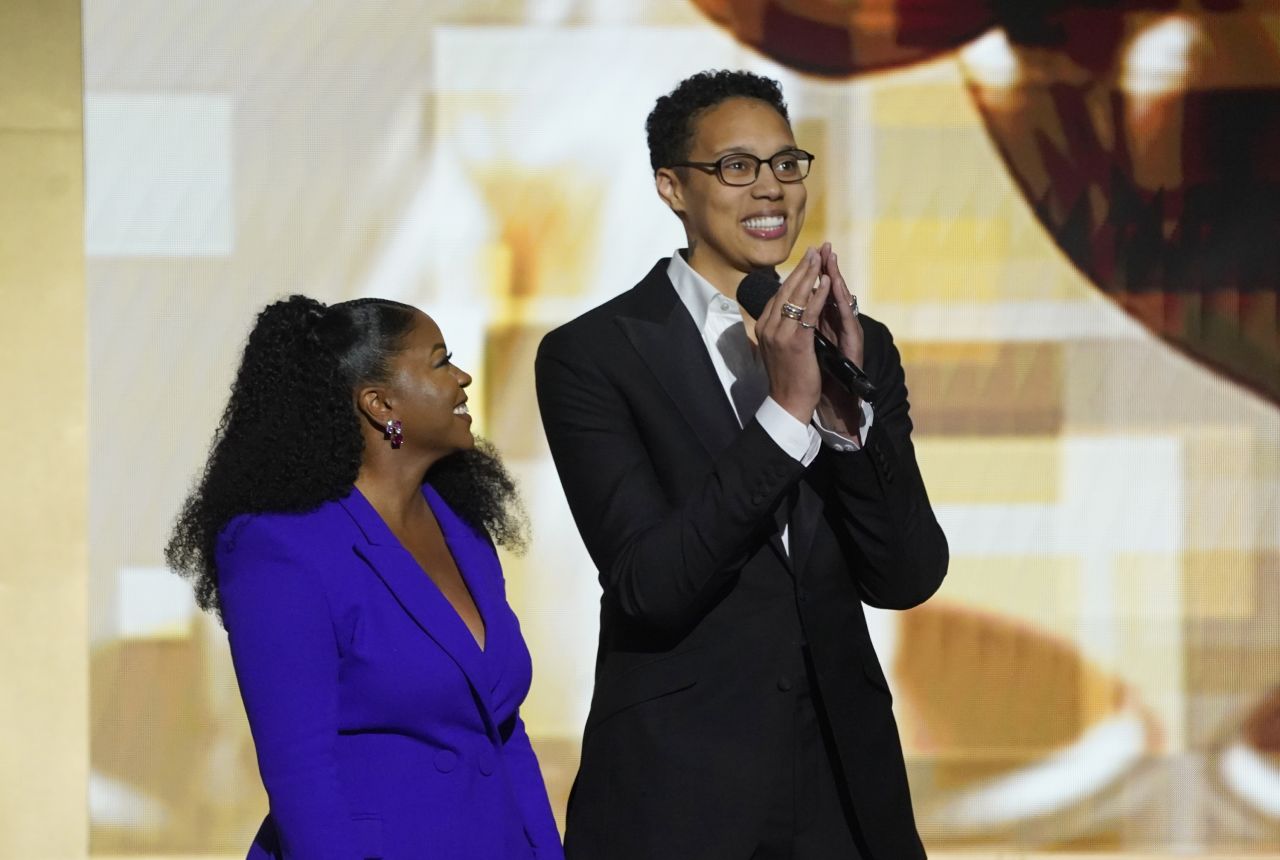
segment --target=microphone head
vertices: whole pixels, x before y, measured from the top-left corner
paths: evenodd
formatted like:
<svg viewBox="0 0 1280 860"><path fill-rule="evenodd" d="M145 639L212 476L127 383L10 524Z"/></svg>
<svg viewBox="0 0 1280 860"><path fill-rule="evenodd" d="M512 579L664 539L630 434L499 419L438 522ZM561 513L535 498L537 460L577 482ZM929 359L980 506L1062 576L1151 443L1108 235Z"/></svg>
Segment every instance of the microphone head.
<svg viewBox="0 0 1280 860"><path fill-rule="evenodd" d="M767 303L779 289L781 279L773 268L761 268L748 273L741 281L736 292L737 301L753 319L758 319Z"/></svg>

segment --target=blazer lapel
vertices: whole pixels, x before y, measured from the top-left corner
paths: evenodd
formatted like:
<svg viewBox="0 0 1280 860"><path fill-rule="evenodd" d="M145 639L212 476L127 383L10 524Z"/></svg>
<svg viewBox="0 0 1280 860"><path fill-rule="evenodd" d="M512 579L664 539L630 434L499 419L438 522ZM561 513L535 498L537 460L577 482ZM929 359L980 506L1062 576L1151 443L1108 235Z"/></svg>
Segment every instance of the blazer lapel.
<svg viewBox="0 0 1280 860"><path fill-rule="evenodd" d="M619 315L617 322L643 360L651 370L710 457L715 458L741 431L734 409L724 390L697 326L680 299L666 274L669 258L663 258L637 286L639 308L630 315ZM784 565L793 564L781 541L782 530L787 524L790 505L784 500L775 513L778 528L768 541Z"/></svg>
<svg viewBox="0 0 1280 860"><path fill-rule="evenodd" d="M477 699L485 705L482 712L487 728L494 732L493 716L488 709L488 694L492 688L483 654L461 618L413 557L401 544L377 512L357 488L340 502L359 526L366 540L356 542L352 548L367 562L417 626L454 660L478 694ZM480 608L481 597L473 592L473 596ZM464 560L456 557L461 571ZM482 617L492 617L491 611L486 616L482 607Z"/></svg>
<svg viewBox="0 0 1280 860"><path fill-rule="evenodd" d="M805 568L811 546L816 533L819 519L823 516L823 505L820 497L807 480L800 480L794 493L794 503L789 520L788 540L791 553L789 564L794 576L798 579Z"/></svg>
<svg viewBox="0 0 1280 860"><path fill-rule="evenodd" d="M617 317L619 326L670 397L680 413L708 454L714 457L728 445L739 431L734 411L715 371L697 326L680 300L666 274L667 261L663 259L636 288L639 293L639 310L631 315Z"/></svg>
<svg viewBox="0 0 1280 860"><path fill-rule="evenodd" d="M509 643L505 598L501 591L502 574L498 557L493 546L452 511L435 489L428 484L423 484L423 493L433 511L442 530L445 540L481 616L485 628L484 674L489 684L488 693L496 688L501 676L501 667L505 665L503 651ZM470 631L466 629L466 635L475 646Z"/></svg>

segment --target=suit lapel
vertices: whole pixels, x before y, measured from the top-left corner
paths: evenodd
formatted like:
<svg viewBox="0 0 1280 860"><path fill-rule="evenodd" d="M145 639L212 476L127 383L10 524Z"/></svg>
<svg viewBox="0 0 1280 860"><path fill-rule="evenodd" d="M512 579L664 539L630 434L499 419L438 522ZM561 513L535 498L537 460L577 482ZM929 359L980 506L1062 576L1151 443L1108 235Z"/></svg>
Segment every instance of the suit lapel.
<svg viewBox="0 0 1280 860"><path fill-rule="evenodd" d="M664 258L637 287L639 301L636 313L618 317L617 322L630 342L672 400L678 411L709 455L714 458L729 444L740 430L732 407L724 391L698 329L667 277Z"/></svg>
<svg viewBox="0 0 1280 860"><path fill-rule="evenodd" d="M669 259L664 257L635 288L638 294L637 308L630 315L619 315L617 323L666 392L709 456L713 459L730 444L741 430L734 409L723 388L698 327L681 301L666 273ZM790 506L785 499L774 513L778 528L768 541L784 565L790 567L792 563L781 540L782 529L787 525Z"/></svg>
<svg viewBox="0 0 1280 860"><path fill-rule="evenodd" d="M483 654L461 618L413 557L401 544L377 512L357 488L340 502L363 532L365 540L354 543L354 551L367 562L404 610L424 633L452 658L477 693L477 700L483 704L482 714L488 730L495 731L488 703L492 684ZM488 623L494 614L491 609L486 613L485 589L475 587L471 578L466 580L488 629L497 626ZM464 579L467 559L458 555L454 543L449 543ZM441 527L444 532L446 523L441 519ZM490 634L487 628L486 645ZM446 530L446 543L450 536Z"/></svg>
<svg viewBox="0 0 1280 860"><path fill-rule="evenodd" d="M485 633L484 661L485 675L490 685L487 693L496 688L500 675L499 668L506 664L501 652L508 644L508 626L504 624L506 604L499 585L502 581L500 563L493 547L452 511L435 489L428 484L423 484L423 492L439 523L445 540L484 623ZM476 647L474 639L459 618L471 646Z"/></svg>
<svg viewBox="0 0 1280 860"><path fill-rule="evenodd" d="M789 528L790 566L794 576L798 579L804 570L823 510L821 498L807 480L800 480L794 492L794 502L789 520Z"/></svg>

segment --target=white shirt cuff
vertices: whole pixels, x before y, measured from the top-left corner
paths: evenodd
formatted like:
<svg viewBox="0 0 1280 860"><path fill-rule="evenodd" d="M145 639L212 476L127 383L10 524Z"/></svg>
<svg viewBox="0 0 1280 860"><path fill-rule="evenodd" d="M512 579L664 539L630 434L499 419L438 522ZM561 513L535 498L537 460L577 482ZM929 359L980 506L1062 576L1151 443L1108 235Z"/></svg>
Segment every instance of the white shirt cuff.
<svg viewBox="0 0 1280 860"><path fill-rule="evenodd" d="M772 397L767 397L758 410L755 417L765 431L789 456L807 466L812 463L821 448L822 440L817 430L811 425L798 420L777 403Z"/></svg>
<svg viewBox="0 0 1280 860"><path fill-rule="evenodd" d="M822 441L826 446L842 452L848 452L860 450L862 446L862 440L866 438L874 420L874 411L872 405L865 400L860 400L861 419L856 438L847 437L837 432L830 430L823 426L816 410L813 417L813 424Z"/></svg>

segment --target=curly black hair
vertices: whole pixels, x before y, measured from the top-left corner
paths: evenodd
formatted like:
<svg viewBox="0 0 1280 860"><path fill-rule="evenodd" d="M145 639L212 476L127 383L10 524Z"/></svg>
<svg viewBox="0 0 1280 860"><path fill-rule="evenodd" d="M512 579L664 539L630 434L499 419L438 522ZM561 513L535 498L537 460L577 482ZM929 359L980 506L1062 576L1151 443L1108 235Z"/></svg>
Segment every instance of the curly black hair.
<svg viewBox="0 0 1280 860"><path fill-rule="evenodd" d="M201 476L182 507L164 553L171 570L191 580L199 607L221 617L214 552L219 533L238 515L267 512L306 512L347 495L356 481L365 447L352 393L359 384L385 380L415 317L414 307L385 299L359 299L328 306L300 294L264 307L251 332ZM475 449L446 456L431 467L425 478L463 520L498 543L520 552L525 546L527 525L513 481L490 445L479 441Z"/></svg>
<svg viewBox="0 0 1280 860"><path fill-rule="evenodd" d="M699 114L731 98L751 98L767 103L789 122L787 106L777 81L747 71L731 70L707 70L693 75L680 82L670 93L660 97L646 120L646 128L651 166L654 171L687 160L692 143L695 122Z"/></svg>

